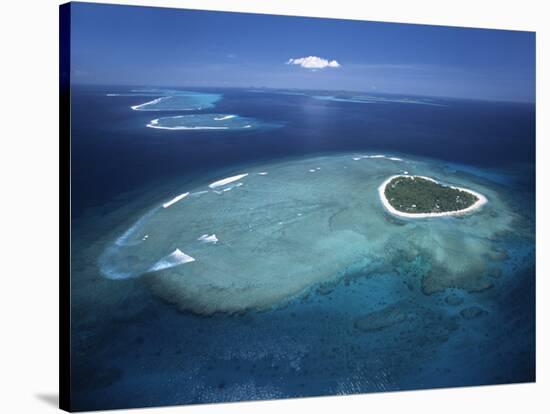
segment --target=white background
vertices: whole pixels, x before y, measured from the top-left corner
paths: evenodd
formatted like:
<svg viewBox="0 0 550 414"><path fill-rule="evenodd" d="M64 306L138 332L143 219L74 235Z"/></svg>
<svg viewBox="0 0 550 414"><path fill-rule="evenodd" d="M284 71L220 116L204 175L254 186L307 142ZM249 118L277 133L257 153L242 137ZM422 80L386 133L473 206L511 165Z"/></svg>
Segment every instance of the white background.
<svg viewBox="0 0 550 414"><path fill-rule="evenodd" d="M58 60L58 0L13 0L1 2L0 23L0 106L0 221L0 329L0 413L29 413L52 412L56 410L58 371ZM442 413L487 412L514 413L523 412L538 413L550 406L550 380L548 328L549 300L548 283L545 279L550 255L545 235L548 231L548 183L548 128L549 24L550 18L543 1L471 0L452 1L404 0L365 1L355 0L310 1L306 0L200 0L149 1L118 1L122 3L281 14L510 29L537 31L537 164L538 168L537 279L537 384L530 384L324 398L153 409L132 412L161 413L231 413L320 412L373 413L403 412Z"/></svg>

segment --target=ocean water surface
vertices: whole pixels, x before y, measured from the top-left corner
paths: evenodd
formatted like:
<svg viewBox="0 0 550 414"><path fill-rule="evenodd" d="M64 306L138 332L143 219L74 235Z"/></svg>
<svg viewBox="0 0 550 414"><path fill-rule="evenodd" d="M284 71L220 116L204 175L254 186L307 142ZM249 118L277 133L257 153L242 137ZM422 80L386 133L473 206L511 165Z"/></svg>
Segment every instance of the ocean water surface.
<svg viewBox="0 0 550 414"><path fill-rule="evenodd" d="M72 96L72 398L76 410L251 400L535 381L535 111L533 105L434 98L297 91L74 86ZM484 194L489 202L470 215L416 220L393 217L381 205L376 188L389 176L404 173L426 175L446 183L466 187Z"/></svg>

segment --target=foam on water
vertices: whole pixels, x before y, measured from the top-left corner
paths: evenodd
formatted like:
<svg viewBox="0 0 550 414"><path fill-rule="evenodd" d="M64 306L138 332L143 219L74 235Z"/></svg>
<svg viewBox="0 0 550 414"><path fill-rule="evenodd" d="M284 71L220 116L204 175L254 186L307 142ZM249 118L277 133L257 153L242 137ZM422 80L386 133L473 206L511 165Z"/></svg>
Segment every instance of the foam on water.
<svg viewBox="0 0 550 414"><path fill-rule="evenodd" d="M153 90L149 92L144 91L142 92L135 91L116 93L107 93L106 96L111 97L159 97L159 95L163 95L165 93L158 91L154 92Z"/></svg>
<svg viewBox="0 0 550 414"><path fill-rule="evenodd" d="M499 237L507 232L524 233L520 217L505 203L492 183L463 173L453 175L440 163L403 158L398 164L384 156L370 157L368 162L355 162L350 154L273 163L213 182L208 186L214 190L199 197L188 197L185 203L176 203L170 208L153 209L124 233L123 244L114 242L106 250L101 262L103 275L110 278L115 274L133 277L153 271L147 279L148 285L155 294L183 309L205 314L268 308L285 302L319 283L331 283L359 272L363 274L391 271L392 261L421 257L428 265L421 277L423 291L428 294L454 286L473 292L485 289L492 284L490 257L497 257ZM412 219L394 217L385 210L378 196L378 188L388 177L401 173L403 164L411 174L427 176L484 194L490 202L467 216ZM156 264L160 256L177 247L196 259L192 266L164 267ZM197 235L210 240L224 240L211 250L197 242ZM225 191L236 187L245 176L247 181L240 191ZM145 243L132 244L147 234L152 236ZM190 187L191 192L208 191L204 186ZM323 168L323 174L310 174L309 170L318 171L319 165ZM216 228L216 235L209 235L212 228ZM269 176L258 175L268 169Z"/></svg>
<svg viewBox="0 0 550 414"><path fill-rule="evenodd" d="M164 117L151 120L146 126L150 128L168 130L175 130L179 131L186 130L190 131L197 130L239 130L264 127L272 127L278 125L265 123L253 118L246 117L230 114L195 114L193 115L185 115Z"/></svg>
<svg viewBox="0 0 550 414"><path fill-rule="evenodd" d="M160 260L153 265L150 269L152 272L166 269L174 267L183 264L193 262L196 260L194 258L184 253L181 250L177 249L170 254Z"/></svg>
<svg viewBox="0 0 550 414"><path fill-rule="evenodd" d="M141 227L154 215L158 208L154 208L149 212L145 214L134 224L127 229L121 236L116 239L115 244L118 246L134 245L139 244L139 240L131 240L134 235L140 227Z"/></svg>
<svg viewBox="0 0 550 414"><path fill-rule="evenodd" d="M204 234L198 238L199 241L207 243L211 243L215 244L219 241L215 234L210 235L206 234Z"/></svg>
<svg viewBox="0 0 550 414"><path fill-rule="evenodd" d="M353 161L358 161L364 159L386 159L392 161L403 161L403 159L398 157L393 156L389 156L382 154L377 154L373 155L362 155L353 157Z"/></svg>
<svg viewBox="0 0 550 414"><path fill-rule="evenodd" d="M167 208L176 203L190 194L189 192L185 192L175 197L169 201L163 204L163 208Z"/></svg>
<svg viewBox="0 0 550 414"><path fill-rule="evenodd" d="M153 100L139 105L131 106L131 109L134 110L148 110L146 109L157 104L171 97L160 97L162 98L157 98Z"/></svg>
<svg viewBox="0 0 550 414"><path fill-rule="evenodd" d="M214 182L209 185L210 188L215 189L226 185L239 180L249 175L247 174L249 173L243 173L245 174L241 174L225 178Z"/></svg>

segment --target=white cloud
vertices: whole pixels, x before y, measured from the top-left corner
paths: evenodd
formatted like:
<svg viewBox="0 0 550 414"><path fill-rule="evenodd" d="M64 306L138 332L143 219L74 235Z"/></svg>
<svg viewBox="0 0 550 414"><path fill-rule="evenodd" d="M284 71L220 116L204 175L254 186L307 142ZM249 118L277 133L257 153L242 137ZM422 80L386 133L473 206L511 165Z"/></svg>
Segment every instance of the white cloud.
<svg viewBox="0 0 550 414"><path fill-rule="evenodd" d="M287 61L286 64L298 65L303 68L316 70L317 69L323 69L328 67L331 68L337 68L341 66L336 60L330 60L325 59L315 56L310 56L306 57L292 59L292 58Z"/></svg>

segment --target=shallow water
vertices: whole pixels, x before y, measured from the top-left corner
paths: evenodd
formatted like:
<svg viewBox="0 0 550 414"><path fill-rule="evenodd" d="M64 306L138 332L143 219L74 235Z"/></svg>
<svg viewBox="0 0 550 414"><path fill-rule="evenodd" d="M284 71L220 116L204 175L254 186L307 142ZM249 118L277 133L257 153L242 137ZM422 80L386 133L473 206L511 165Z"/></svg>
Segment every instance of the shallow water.
<svg viewBox="0 0 550 414"><path fill-rule="evenodd" d="M198 313L235 312L252 309L261 310L279 304L318 283L330 283L357 270L370 273L384 267L393 270L392 262L399 261L404 253L411 260L422 253L431 268L423 277L423 289L428 294L450 287L458 287L473 291L486 289L492 283L489 274L494 266L485 258L505 255L493 241L508 232L523 233L523 223L490 187L469 180L463 175L443 175L436 164L405 159L397 161L387 158L365 158L350 154L263 165L210 185L182 189L188 194L185 198L159 206L161 200L112 242L100 257L100 270L106 276L114 279L147 275L153 291L166 301L173 302L181 309ZM490 201L480 210L462 217L402 220L391 217L384 209L378 196L378 187L388 177L404 171L437 178L450 184L468 187L486 195ZM159 272L151 272L158 261L165 261L167 256L173 260ZM216 233L218 243L204 243L200 236Z"/></svg>
<svg viewBox="0 0 550 414"><path fill-rule="evenodd" d="M534 262L534 176L527 137L522 150L503 131L500 137L501 164L495 165L494 154L482 152L487 143L479 139L492 116L463 110L456 117L471 119L458 134L483 162L470 163L472 154L453 150L462 147L448 136L444 158L428 143L443 136L443 125L461 125L452 118L459 104L450 100L445 107L394 104L370 105L318 101L310 96L226 92L214 112L286 122L282 128L244 133L166 131L144 128L152 114L129 109L143 99L132 96L108 97L103 93L75 95L76 114L100 101L99 117L87 125L84 116L73 134L74 183L95 182L105 174L101 189L92 185L76 188L72 246L72 340L73 400L77 410L308 396L533 381L535 373ZM406 221L386 213L378 198L377 187L388 176L406 171L484 193L489 202L471 215ZM424 156L407 149L414 118L416 147L424 148ZM375 137L395 137L386 142L387 149L372 145ZM516 131L510 116L502 118L503 130ZM84 151L103 167L97 171L86 162ZM478 119L478 136L468 129ZM195 259L187 262L177 251ZM386 154L386 158L365 157Z"/></svg>

